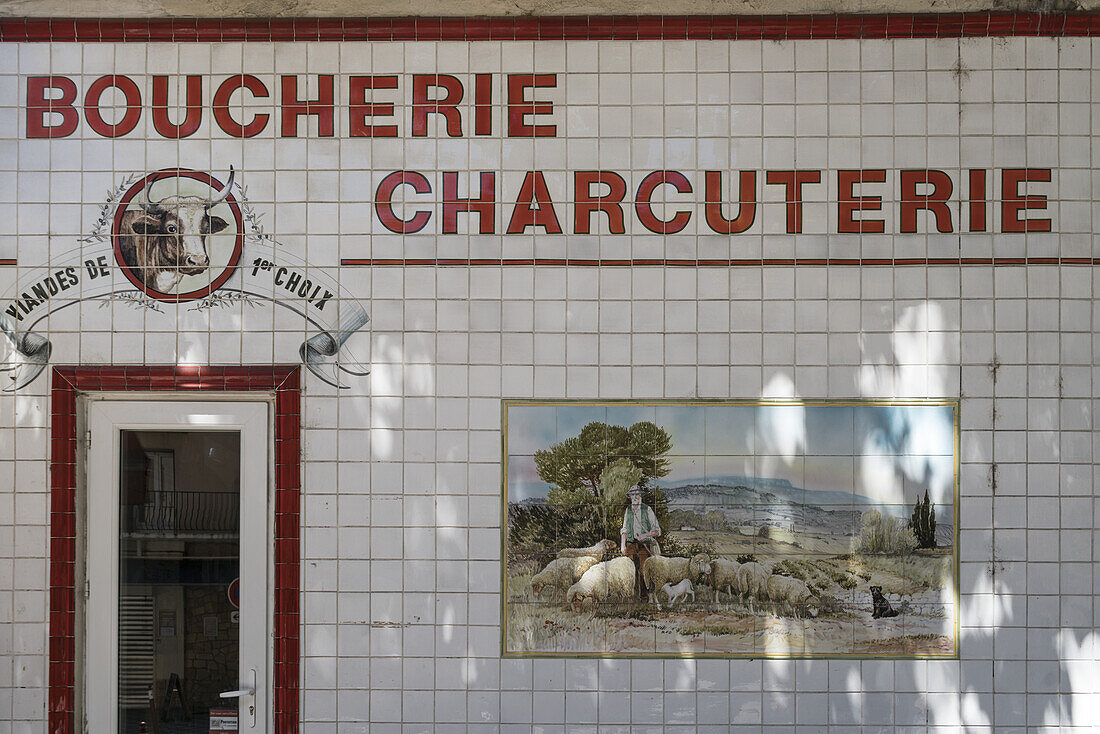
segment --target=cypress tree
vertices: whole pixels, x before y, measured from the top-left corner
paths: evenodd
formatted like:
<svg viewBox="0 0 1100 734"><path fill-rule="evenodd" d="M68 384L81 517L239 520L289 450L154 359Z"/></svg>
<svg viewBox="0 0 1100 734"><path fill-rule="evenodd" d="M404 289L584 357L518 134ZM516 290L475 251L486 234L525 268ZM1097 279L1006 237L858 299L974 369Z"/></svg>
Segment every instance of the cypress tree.
<svg viewBox="0 0 1100 734"><path fill-rule="evenodd" d="M929 493L927 487L923 501L918 496L909 525L917 539L919 548L936 548L935 533L936 529L935 510L930 500Z"/></svg>

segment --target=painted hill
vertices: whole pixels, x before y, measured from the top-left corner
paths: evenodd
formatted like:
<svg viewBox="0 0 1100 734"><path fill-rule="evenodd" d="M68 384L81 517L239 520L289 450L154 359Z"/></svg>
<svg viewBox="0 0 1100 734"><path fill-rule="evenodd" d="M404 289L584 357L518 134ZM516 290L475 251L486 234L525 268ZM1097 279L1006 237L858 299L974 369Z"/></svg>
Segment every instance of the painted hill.
<svg viewBox="0 0 1100 734"><path fill-rule="evenodd" d="M844 536L857 535L861 529L863 512L870 508L869 504L839 503L831 504L824 500L834 500L838 497L847 498L843 493L801 491L784 480L776 480L769 486L773 491L752 488L741 484L730 486L719 483L697 483L663 489L670 510L680 510L702 516L717 510L730 526L755 526L768 525L784 529L826 533ZM950 508L938 508L937 541L941 547L951 547L954 531ZM900 506L879 507L907 521L909 508Z"/></svg>
<svg viewBox="0 0 1100 734"><path fill-rule="evenodd" d="M872 499L860 494L835 491L806 489L794 486L789 480L781 478L752 477L728 475L703 478L695 478L666 482L662 481L658 483L667 494L669 489L691 486L708 485L734 487L755 488L762 495L770 493L779 499L799 503L808 503L820 505L848 505L852 504L865 505L876 504Z"/></svg>
<svg viewBox="0 0 1100 734"><path fill-rule="evenodd" d="M769 491L756 491L744 485L730 486L709 483L689 485L663 490L670 509L678 509L702 515L714 511L720 512L730 526L754 526L769 525L786 529L806 529L848 536L859 531L861 512L851 504L824 507L803 502L801 490L786 491L793 499Z"/></svg>

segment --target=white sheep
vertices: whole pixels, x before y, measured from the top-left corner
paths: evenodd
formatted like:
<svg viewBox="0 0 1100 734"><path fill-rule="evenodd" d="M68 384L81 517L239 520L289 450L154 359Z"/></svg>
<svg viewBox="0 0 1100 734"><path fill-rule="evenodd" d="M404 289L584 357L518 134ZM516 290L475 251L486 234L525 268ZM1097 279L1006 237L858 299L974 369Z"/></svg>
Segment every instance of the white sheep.
<svg viewBox="0 0 1100 734"><path fill-rule="evenodd" d="M767 583L770 575L766 567L757 562L748 562L740 565L737 570L738 588L741 595L750 599L763 599L767 597Z"/></svg>
<svg viewBox="0 0 1100 734"><path fill-rule="evenodd" d="M596 558L598 563L608 558L618 546L614 541L608 539L604 539L586 548L564 548L557 553L557 558L578 557L591 556Z"/></svg>
<svg viewBox="0 0 1100 734"><path fill-rule="evenodd" d="M548 563L546 567L531 578L531 590L534 597L539 598L547 587L564 591L581 578L587 570L598 562L595 556L580 556L554 559Z"/></svg>
<svg viewBox="0 0 1100 734"><path fill-rule="evenodd" d="M695 600L695 593L691 582L688 578L675 585L668 583L664 584L660 589L665 593L668 600L668 604L670 608L673 606L678 598L684 598L690 596L693 603Z"/></svg>
<svg viewBox="0 0 1100 734"><path fill-rule="evenodd" d="M786 576L772 575L767 580L767 596L772 601L795 610L805 609L811 616L816 617L819 610L819 604L817 599L802 580Z"/></svg>
<svg viewBox="0 0 1100 734"><path fill-rule="evenodd" d="M576 613L580 613L589 602L594 610L602 603L614 598L624 601L630 600L634 595L635 569L634 563L629 557L621 556L611 560L595 564L585 571L581 578L566 591L566 604Z"/></svg>
<svg viewBox="0 0 1100 734"><path fill-rule="evenodd" d="M652 556L644 561L642 569L643 579L650 595L650 599L655 603L658 609L662 609L659 599L658 590L667 583L675 585L686 578L698 583L711 573L710 558L705 554L698 554L690 558L663 556Z"/></svg>
<svg viewBox="0 0 1100 734"><path fill-rule="evenodd" d="M742 564L725 558L715 558L711 563L711 585L714 592L714 601L719 601L720 591L724 590L731 599L736 594L740 595L740 586L738 578L738 571Z"/></svg>

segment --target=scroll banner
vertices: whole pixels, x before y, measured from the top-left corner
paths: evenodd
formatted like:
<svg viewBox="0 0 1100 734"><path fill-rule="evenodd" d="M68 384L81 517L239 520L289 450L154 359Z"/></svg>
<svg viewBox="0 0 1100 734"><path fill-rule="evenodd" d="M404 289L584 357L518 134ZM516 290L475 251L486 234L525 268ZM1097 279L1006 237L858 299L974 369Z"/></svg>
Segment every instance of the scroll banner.
<svg viewBox="0 0 1100 734"><path fill-rule="evenodd" d="M14 392L34 381L48 365L54 345L39 331L48 316L80 304L122 302L135 308L164 314L173 307L199 311L249 307L264 301L303 317L307 335L299 348L299 358L309 371L331 386L346 388L340 375L364 376L369 373L345 347L347 340L370 321L364 307L321 268L309 267L263 231L259 215L249 206L243 186L234 183L233 172L224 185L205 173L183 169L168 169L150 174L130 176L107 197L92 233L80 239L80 245L50 260L50 265L23 271L15 286L0 297L0 328L11 347L0 366L7 376L1 389Z"/></svg>

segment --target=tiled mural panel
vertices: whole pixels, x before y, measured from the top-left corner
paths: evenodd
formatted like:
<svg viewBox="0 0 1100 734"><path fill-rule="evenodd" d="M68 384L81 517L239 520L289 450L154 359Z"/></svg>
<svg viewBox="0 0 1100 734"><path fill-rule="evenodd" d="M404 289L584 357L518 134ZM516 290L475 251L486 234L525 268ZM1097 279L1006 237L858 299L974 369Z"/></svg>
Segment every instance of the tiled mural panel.
<svg viewBox="0 0 1100 734"><path fill-rule="evenodd" d="M0 731L44 732L47 706L50 406L47 364L245 365L308 362L302 374L301 731L339 733L404 731L711 731L905 729L1092 728L1098 718L1094 356L1094 128L1097 46L1090 38L979 38L933 40L172 43L0 44L0 277L11 379L0 397L0 651ZM518 399L942 399L960 402L958 660L542 659L501 657L501 400ZM229 193L213 213L229 223L225 234L209 231L211 265L141 292L114 257L115 202L213 195ZM210 288L217 257L232 258L240 232L239 267L224 289L185 300L179 294ZM184 138L164 136L186 119L186 76L201 77L196 129ZM148 174L177 167L208 173L198 189L177 173ZM162 77L167 77L167 123L153 108ZM30 80L53 76L46 92Z"/></svg>

